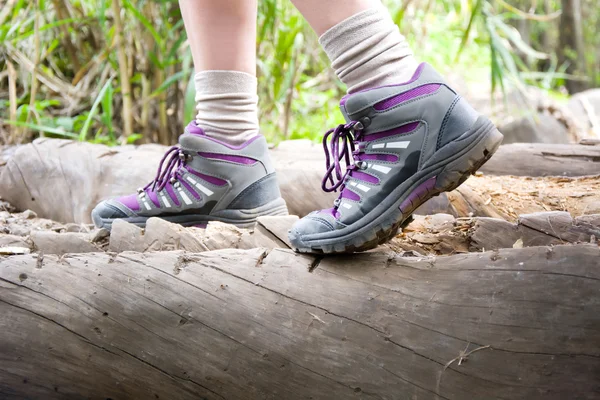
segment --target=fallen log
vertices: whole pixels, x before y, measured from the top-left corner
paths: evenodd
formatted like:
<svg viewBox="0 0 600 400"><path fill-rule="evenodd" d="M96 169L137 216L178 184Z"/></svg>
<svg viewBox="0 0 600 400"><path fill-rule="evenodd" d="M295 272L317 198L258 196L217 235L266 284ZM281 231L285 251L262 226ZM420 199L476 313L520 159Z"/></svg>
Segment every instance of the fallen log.
<svg viewBox="0 0 600 400"><path fill-rule="evenodd" d="M105 254L73 254L60 257L35 255L11 257L0 262L0 397L58 399L70 398L211 399L409 399L520 398L533 399L598 398L598 377L600 373L600 249L592 244L505 250L448 257L403 258L377 253L319 259L298 255L286 250L228 250L196 254L177 252Z"/></svg>
<svg viewBox="0 0 600 400"><path fill-rule="evenodd" d="M16 149L0 169L0 196L21 210L29 209L46 218L62 222L89 223L91 210L100 200L132 192L143 183L152 180L156 167L166 148L157 145L127 146L115 148L65 140L41 139ZM568 211L578 215L581 210L588 207L587 213L599 212L598 191L585 192L585 185L599 187L600 178L590 178L586 181L573 180L569 181L553 178L548 181L537 180L537 190L549 199L541 198L531 210L510 204L505 210L486 203L494 192L483 192L478 188L493 185L497 187L528 187L528 179L486 177L472 178L449 197L444 196L425 205L418 213L446 212L458 216L478 216L500 218L515 218L520 213L556 210ZM501 148L483 170L491 174L540 175L585 175L600 174L600 146L568 145L510 145ZM291 214L303 216L314 210L330 207L338 193L326 193L321 190L324 162L321 147L306 141L283 142L272 154L276 165L281 191ZM571 209L562 207L559 198L569 198L566 190L571 185L586 197L574 202L582 206ZM558 193L552 193L551 189L538 190L543 187L557 188ZM518 211L512 213L510 207Z"/></svg>
<svg viewBox="0 0 600 400"><path fill-rule="evenodd" d="M516 143L501 146L494 156L481 168L482 173L493 175L508 175L537 177L552 176L567 176L571 177L582 176L600 175L600 146L594 146L579 144L562 144Z"/></svg>
<svg viewBox="0 0 600 400"><path fill-rule="evenodd" d="M385 246L398 253L411 252L426 255L447 255L459 253L477 252L510 248L518 248L538 246L552 246L571 243L590 243L600 245L600 214L582 216L574 218L569 213L556 211L521 215L515 224L502 219L490 218L456 218L447 214L436 214L428 216L415 216L414 221Z"/></svg>

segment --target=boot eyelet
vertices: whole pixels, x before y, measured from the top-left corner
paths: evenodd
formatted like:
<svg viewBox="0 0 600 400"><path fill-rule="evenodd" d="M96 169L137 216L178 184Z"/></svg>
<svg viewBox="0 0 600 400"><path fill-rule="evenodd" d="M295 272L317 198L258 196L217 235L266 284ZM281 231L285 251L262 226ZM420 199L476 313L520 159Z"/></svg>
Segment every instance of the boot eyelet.
<svg viewBox="0 0 600 400"><path fill-rule="evenodd" d="M363 161L360 161L356 163L357 168L359 168L361 170L366 170L368 166L368 164L367 163Z"/></svg>

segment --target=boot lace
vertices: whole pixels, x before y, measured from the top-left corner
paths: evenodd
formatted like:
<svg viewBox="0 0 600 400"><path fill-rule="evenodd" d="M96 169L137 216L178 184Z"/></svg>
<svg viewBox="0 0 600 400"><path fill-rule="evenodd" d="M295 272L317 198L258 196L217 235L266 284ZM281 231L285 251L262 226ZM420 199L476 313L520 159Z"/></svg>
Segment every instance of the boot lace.
<svg viewBox="0 0 600 400"><path fill-rule="evenodd" d="M155 178L143 188L137 189L140 194L148 190L159 192L165 188L168 183L174 184L183 173L183 170L190 156L190 155L186 153L178 146L173 146L163 156L159 164Z"/></svg>
<svg viewBox="0 0 600 400"><path fill-rule="evenodd" d="M364 127L362 123L358 121L352 121L346 124L342 124L326 132L323 139L323 144L326 160L326 171L322 183L322 189L326 192L331 192L344 189L347 178L352 175L352 171L364 168L364 161L361 161L361 155L364 151L361 141L363 134ZM342 193L334 203L337 209ZM342 160L344 161L346 169L345 173L342 172ZM328 144L329 137L331 139Z"/></svg>

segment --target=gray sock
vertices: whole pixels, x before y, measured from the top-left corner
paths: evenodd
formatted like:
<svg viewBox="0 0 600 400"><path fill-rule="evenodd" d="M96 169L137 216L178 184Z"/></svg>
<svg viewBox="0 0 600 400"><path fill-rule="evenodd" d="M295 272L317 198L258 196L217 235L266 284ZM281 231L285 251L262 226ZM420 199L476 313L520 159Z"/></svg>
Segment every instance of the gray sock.
<svg viewBox="0 0 600 400"><path fill-rule="evenodd" d="M247 73L238 71L222 71L203 71L196 73L195 78L197 113L196 122L209 136L230 144L242 144L259 133L259 129L257 109L258 100L257 89L257 78Z"/></svg>
<svg viewBox="0 0 600 400"><path fill-rule="evenodd" d="M319 40L330 60L337 75L348 88L348 94L369 88L392 84L402 83L410 79L419 65L413 56L405 37L400 34L398 27L394 23L388 11L382 6L361 12L337 24L324 33Z"/></svg>

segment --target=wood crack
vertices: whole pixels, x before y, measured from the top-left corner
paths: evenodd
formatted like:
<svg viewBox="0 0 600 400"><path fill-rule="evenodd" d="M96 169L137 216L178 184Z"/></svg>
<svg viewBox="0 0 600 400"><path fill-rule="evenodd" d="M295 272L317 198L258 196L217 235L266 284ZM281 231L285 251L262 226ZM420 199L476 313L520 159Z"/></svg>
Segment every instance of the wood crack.
<svg viewBox="0 0 600 400"><path fill-rule="evenodd" d="M139 264L157 271L175 279L188 285L193 287L198 290L212 297L221 301L225 301L224 300L205 290L197 286L190 283L164 271L153 266L136 259L125 256L121 254L118 256L128 260Z"/></svg>
<svg viewBox="0 0 600 400"><path fill-rule="evenodd" d="M138 357L133 354L126 351L118 347L114 347L117 349L133 358L166 375L174 380L183 381L187 381L217 396L222 399L227 399L220 394L197 382L189 378L184 378L177 376L173 375L151 363Z"/></svg>
<svg viewBox="0 0 600 400"><path fill-rule="evenodd" d="M97 348L107 352L116 356L119 356L119 354L115 353L104 347L98 345L89 340L88 338L76 332L56 321L52 319L28 309L9 302L3 299L0 299L0 302L2 302L16 308L30 313L42 319L52 323L64 329L83 340L86 343Z"/></svg>

